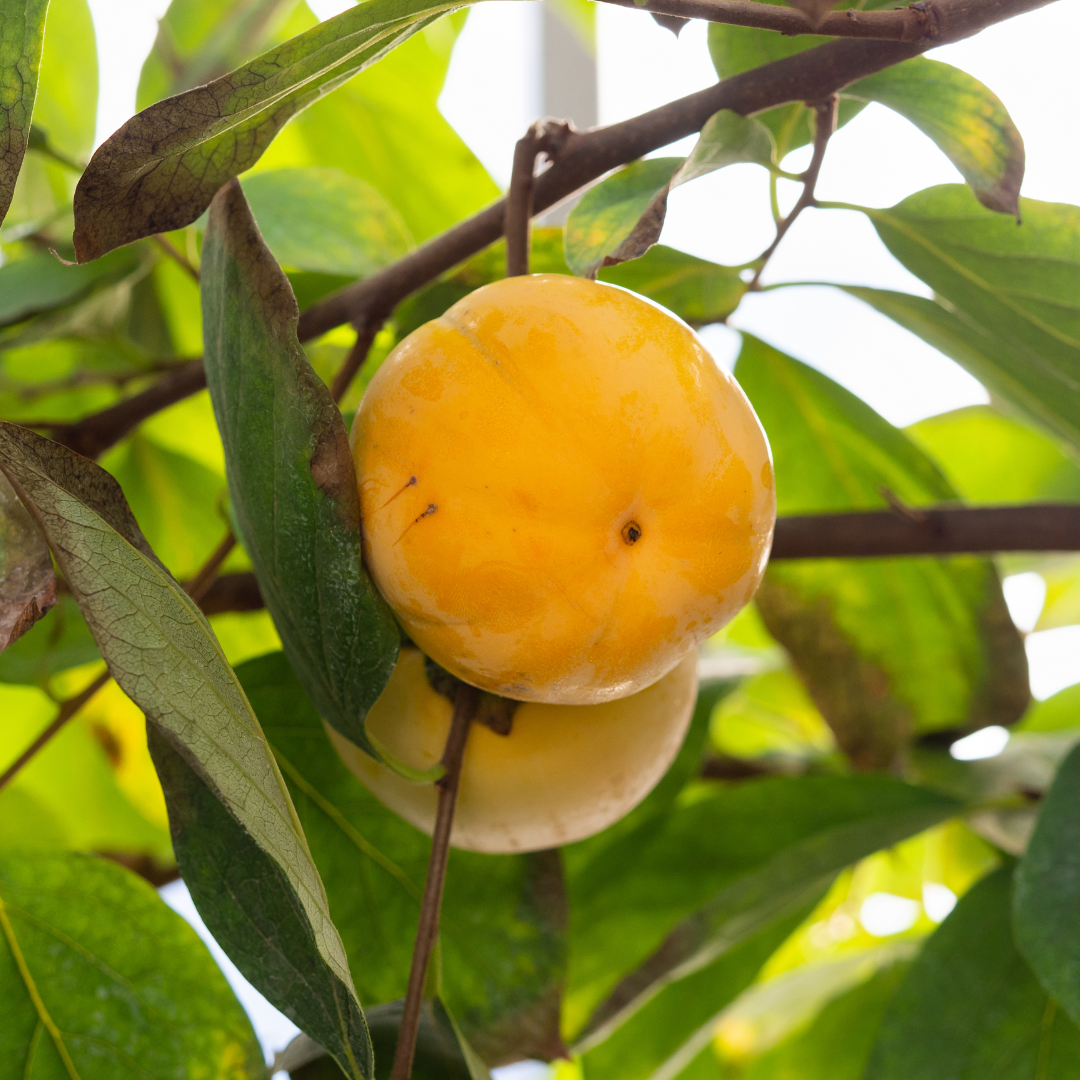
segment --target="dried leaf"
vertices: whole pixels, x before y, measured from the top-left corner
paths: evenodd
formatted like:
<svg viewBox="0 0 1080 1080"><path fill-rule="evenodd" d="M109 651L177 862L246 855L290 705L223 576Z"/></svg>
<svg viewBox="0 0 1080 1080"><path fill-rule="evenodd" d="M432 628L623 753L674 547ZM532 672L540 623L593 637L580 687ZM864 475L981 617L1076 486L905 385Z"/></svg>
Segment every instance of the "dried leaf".
<svg viewBox="0 0 1080 1080"><path fill-rule="evenodd" d="M6 649L48 612L56 602L56 580L47 542L27 511L18 500L8 481L0 473L0 651Z"/></svg>

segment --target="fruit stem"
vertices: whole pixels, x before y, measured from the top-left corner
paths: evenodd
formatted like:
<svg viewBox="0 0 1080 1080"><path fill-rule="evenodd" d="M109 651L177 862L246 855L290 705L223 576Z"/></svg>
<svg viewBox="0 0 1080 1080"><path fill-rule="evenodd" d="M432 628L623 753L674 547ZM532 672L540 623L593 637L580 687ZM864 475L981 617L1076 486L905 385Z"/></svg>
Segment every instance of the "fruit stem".
<svg viewBox="0 0 1080 1080"><path fill-rule="evenodd" d="M425 983L431 954L438 936L439 916L448 861L450 841L462 764L468 733L479 703L479 690L460 682L455 691L453 717L442 760L446 773L435 785L439 790L437 811L426 880L392 1072L390 1080L409 1080L414 1057Z"/></svg>

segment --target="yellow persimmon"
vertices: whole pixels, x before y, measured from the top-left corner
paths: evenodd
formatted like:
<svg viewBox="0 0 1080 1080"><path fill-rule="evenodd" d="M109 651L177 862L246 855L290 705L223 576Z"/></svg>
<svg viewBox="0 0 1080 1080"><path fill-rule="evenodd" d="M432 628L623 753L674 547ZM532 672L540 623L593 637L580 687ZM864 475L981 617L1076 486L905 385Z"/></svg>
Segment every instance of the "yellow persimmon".
<svg viewBox="0 0 1080 1080"><path fill-rule="evenodd" d="M696 644L722 627L753 596L767 560L776 513L768 440L744 394L685 324L655 304L617 287L559 274L509 278L481 288L401 341L371 381L354 422L353 445L360 490L365 557L375 581L413 641L448 671L483 689L521 700L589 704L633 694L663 676Z"/></svg>
<svg viewBox="0 0 1080 1080"><path fill-rule="evenodd" d="M620 819L643 799L665 773L681 745L693 711L697 687L695 649L668 674L646 690L622 699L584 707L521 702L513 712L509 734L503 735L478 722L472 724L466 746L451 842L458 847L495 854L552 848L592 835ZM367 727L394 757L415 769L428 769L440 762L454 712L450 700L432 688L426 676L424 656L417 649L406 646L383 693L368 714ZM410 782L376 761L327 725L328 736L350 770L388 807L415 826L431 834L438 796L434 785Z"/></svg>

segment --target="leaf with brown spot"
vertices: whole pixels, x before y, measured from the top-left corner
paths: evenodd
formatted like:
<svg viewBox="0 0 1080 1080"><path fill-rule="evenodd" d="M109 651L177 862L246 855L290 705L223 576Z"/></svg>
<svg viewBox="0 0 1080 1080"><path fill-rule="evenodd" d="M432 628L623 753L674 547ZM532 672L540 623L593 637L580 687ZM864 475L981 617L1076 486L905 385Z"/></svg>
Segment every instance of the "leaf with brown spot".
<svg viewBox="0 0 1080 1080"><path fill-rule="evenodd" d="M356 478L343 420L324 383L315 374L297 340L298 309L288 281L262 239L238 182L232 182L213 200L204 242L201 279L207 380L225 452L228 479L238 530L254 565L261 590L297 676L323 716L335 729L376 756L363 727L366 713L384 687L396 660L399 636L393 617L362 566L359 506Z"/></svg>
<svg viewBox="0 0 1080 1080"><path fill-rule="evenodd" d="M36 95L48 0L0 0L0 83L3 87L3 99L0 105L0 223L4 219L10 205L27 147Z"/></svg>
<svg viewBox="0 0 1080 1080"><path fill-rule="evenodd" d="M47 543L26 509L22 506L5 477L0 473L0 651L6 649L50 610L56 601L56 580Z"/></svg>
<svg viewBox="0 0 1080 1080"><path fill-rule="evenodd" d="M201 215L222 185L253 166L288 120L338 87L442 15L463 5L459 2L423 0L367 0L219 78L148 107L127 122L98 148L79 182L74 201L75 223L74 244L79 262L86 262L135 239L187 226Z"/></svg>

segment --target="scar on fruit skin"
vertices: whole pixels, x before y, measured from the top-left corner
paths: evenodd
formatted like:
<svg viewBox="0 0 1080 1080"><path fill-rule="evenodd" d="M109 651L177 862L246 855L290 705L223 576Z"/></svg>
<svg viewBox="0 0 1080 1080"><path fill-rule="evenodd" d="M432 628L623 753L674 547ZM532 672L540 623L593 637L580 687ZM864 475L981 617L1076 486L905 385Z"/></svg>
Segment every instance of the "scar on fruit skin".
<svg viewBox="0 0 1080 1080"><path fill-rule="evenodd" d="M429 503L425 510L412 521L399 537L394 546L397 546L412 527L423 519L435 513L438 509L435 503Z"/></svg>
<svg viewBox="0 0 1080 1080"><path fill-rule="evenodd" d="M403 493L409 488L417 484L418 479L414 474L400 489L383 504L377 509L379 510L383 509L387 506Z"/></svg>
<svg viewBox="0 0 1080 1080"><path fill-rule="evenodd" d="M630 546L634 545L641 536L642 532L641 526L635 521L631 520L624 525L621 531L621 535L625 543Z"/></svg>

